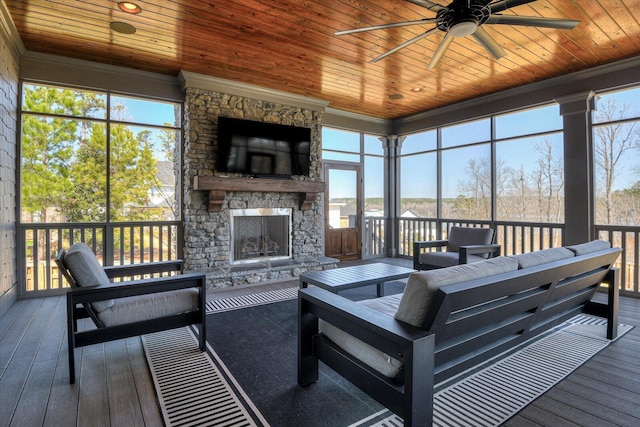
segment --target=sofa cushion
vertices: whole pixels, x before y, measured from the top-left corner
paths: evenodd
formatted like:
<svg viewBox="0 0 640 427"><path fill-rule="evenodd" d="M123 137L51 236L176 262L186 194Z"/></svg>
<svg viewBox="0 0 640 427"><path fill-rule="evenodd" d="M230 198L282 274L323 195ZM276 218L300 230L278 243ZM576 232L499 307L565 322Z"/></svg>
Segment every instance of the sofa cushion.
<svg viewBox="0 0 640 427"><path fill-rule="evenodd" d="M419 255L419 263L440 267L448 267L458 265L459 261L459 252L424 252ZM467 263L472 263L482 261L486 259L485 257L476 255L467 255Z"/></svg>
<svg viewBox="0 0 640 427"><path fill-rule="evenodd" d="M465 264L441 269L425 271L411 274L395 315L396 319L417 327L422 328L433 298L439 288L443 286L517 270L518 266L517 261L508 257L498 257L470 264Z"/></svg>
<svg viewBox="0 0 640 427"><path fill-rule="evenodd" d="M403 363L366 343L350 335L327 322L320 319L319 326L320 331L334 343L352 356L388 378L397 378L402 369ZM400 301L401 294L361 301L357 302L361 304L388 315L393 316L396 311Z"/></svg>
<svg viewBox="0 0 640 427"><path fill-rule="evenodd" d="M566 248L560 247L555 248L551 248L517 255L509 256L518 262L518 268L520 269L532 267L552 262L574 257L574 253Z"/></svg>
<svg viewBox="0 0 640 427"><path fill-rule="evenodd" d="M566 246L566 248L570 250L577 256L583 255L603 250L610 249L612 245L608 242L603 240L595 240L585 243L576 245Z"/></svg>
<svg viewBox="0 0 640 427"><path fill-rule="evenodd" d="M102 311L98 314L98 318L108 327L123 324L127 324L136 322L186 312L198 308L198 291L196 288L180 289L180 290L143 295L132 297L117 298L110 308Z"/></svg>
<svg viewBox="0 0 640 427"><path fill-rule="evenodd" d="M64 259L64 263L67 268L79 287L103 285L110 284L110 281L103 268L100 264L92 250L84 243L80 242L72 245L66 252ZM108 300L94 302L91 304L96 312L101 312L113 306L114 300L110 299Z"/></svg>

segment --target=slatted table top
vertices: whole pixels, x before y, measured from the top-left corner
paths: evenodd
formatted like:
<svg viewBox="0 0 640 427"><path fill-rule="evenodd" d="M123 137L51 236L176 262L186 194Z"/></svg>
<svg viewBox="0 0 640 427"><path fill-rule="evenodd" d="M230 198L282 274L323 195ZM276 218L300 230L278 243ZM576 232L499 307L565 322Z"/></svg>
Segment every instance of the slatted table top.
<svg viewBox="0 0 640 427"><path fill-rule="evenodd" d="M342 290L362 286L373 284L379 284L379 294L381 294L381 285L385 282L406 278L416 270L384 263L373 263L363 265L311 272L304 273L300 275L299 280L300 288L304 288L311 284L330 291L336 293Z"/></svg>

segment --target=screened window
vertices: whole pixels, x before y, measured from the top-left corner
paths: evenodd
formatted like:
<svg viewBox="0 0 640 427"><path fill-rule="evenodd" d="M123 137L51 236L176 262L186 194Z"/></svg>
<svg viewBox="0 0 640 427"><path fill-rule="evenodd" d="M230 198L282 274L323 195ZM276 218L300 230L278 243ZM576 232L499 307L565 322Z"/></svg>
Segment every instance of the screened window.
<svg viewBox="0 0 640 427"><path fill-rule="evenodd" d="M446 219L523 221L556 223L564 221L564 174L562 122L558 106L554 104L513 112L408 135L402 145L400 159L401 210L419 217L437 218L439 205L441 217Z"/></svg>
<svg viewBox="0 0 640 427"><path fill-rule="evenodd" d="M510 221L564 223L564 172L563 139L561 133L557 132L531 137L525 137L497 142L496 147L496 191L497 219Z"/></svg>
<svg viewBox="0 0 640 427"><path fill-rule="evenodd" d="M401 196L400 215L406 217L437 217L437 157L435 152L429 152L400 157L400 162Z"/></svg>
<svg viewBox="0 0 640 427"><path fill-rule="evenodd" d="M608 225L622 225L637 226L640 222L640 167L638 163L640 156L640 88L599 94L596 99L596 108L593 114L593 140L596 198L595 215L597 224Z"/></svg>
<svg viewBox="0 0 640 427"><path fill-rule="evenodd" d="M491 123L490 119L482 119L445 127L441 128L442 136L442 148L459 146L479 142L489 141L491 138Z"/></svg>
<svg viewBox="0 0 640 427"><path fill-rule="evenodd" d="M179 154L181 131L181 104L161 102L101 92L24 83L22 89L21 192L21 223L136 221L173 220L179 217L177 193L179 176L173 163Z"/></svg>
<svg viewBox="0 0 640 427"><path fill-rule="evenodd" d="M491 161L489 144L482 144L442 151L442 216L446 218L487 220L491 219Z"/></svg>

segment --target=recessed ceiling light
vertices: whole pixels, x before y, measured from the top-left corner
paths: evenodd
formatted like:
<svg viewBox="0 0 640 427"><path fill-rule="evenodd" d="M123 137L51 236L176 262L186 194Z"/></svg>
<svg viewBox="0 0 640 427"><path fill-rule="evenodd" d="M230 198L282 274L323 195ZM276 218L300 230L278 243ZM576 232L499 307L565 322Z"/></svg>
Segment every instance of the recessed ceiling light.
<svg viewBox="0 0 640 427"><path fill-rule="evenodd" d="M132 14L137 14L141 13L142 9L136 4L131 2L118 2L118 7L121 11Z"/></svg>
<svg viewBox="0 0 640 427"><path fill-rule="evenodd" d="M411 88L410 91L416 93L422 92L424 89L421 87L413 87L415 88Z"/></svg>
<svg viewBox="0 0 640 427"><path fill-rule="evenodd" d="M124 34L134 34L136 31L136 27L127 23L121 22L111 22L110 24L110 28L114 31Z"/></svg>
<svg viewBox="0 0 640 427"><path fill-rule="evenodd" d="M394 100L402 99L403 97L403 95L398 93L394 93L396 94L391 94L389 95L389 99Z"/></svg>

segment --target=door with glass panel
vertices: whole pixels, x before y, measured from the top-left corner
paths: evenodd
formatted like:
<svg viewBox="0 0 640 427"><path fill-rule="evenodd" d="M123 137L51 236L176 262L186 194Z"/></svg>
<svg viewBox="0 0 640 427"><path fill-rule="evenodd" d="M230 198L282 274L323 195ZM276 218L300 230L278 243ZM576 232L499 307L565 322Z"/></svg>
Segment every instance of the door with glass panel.
<svg viewBox="0 0 640 427"><path fill-rule="evenodd" d="M362 169L360 165L354 164L332 163L324 163L324 179L326 184L325 197L325 255L344 261L361 259L362 193Z"/></svg>

